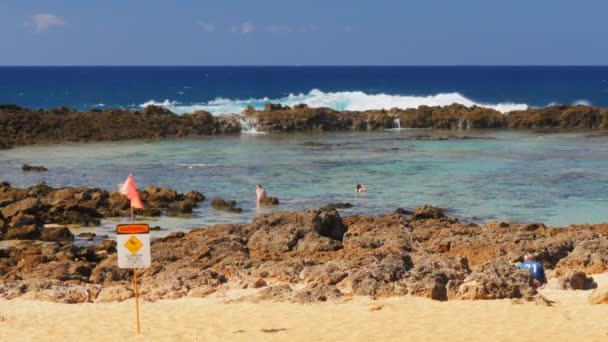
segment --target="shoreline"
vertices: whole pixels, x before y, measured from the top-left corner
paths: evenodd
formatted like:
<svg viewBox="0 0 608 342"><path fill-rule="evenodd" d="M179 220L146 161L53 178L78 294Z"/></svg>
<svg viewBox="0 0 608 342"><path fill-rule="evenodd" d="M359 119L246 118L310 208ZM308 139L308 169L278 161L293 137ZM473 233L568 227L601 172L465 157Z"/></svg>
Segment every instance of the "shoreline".
<svg viewBox="0 0 608 342"><path fill-rule="evenodd" d="M367 340L380 339L390 341L400 341L404 339L427 340L479 340L491 335L501 340L514 341L552 338L558 340L604 340L608 332L602 324L605 307L588 305L585 300L588 291L551 290L552 307L530 303L520 304L508 299L489 301L460 301L440 302L409 296L374 300L368 297L355 297L341 303L294 304L281 302L229 303L213 298L182 298L140 303L141 335L135 334L134 306L132 301L104 304L64 304L24 300L0 301L0 337L4 340L23 339L41 341L56 337L68 341L82 340L101 341L118 338L129 341L153 339L188 340L241 340L245 341L290 340L300 341ZM38 324L30 324L33 319Z"/></svg>

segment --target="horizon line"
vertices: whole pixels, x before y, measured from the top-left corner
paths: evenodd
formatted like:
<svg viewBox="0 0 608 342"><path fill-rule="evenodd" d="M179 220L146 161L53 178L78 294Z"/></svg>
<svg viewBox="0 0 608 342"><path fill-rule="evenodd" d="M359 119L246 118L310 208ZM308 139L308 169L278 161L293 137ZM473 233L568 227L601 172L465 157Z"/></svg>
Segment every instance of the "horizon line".
<svg viewBox="0 0 608 342"><path fill-rule="evenodd" d="M408 64L324 64L224 64L167 64L50 64L46 65L42 64L23 65L13 64L15 65L8 64L6 65L0 65L0 68L37 67L94 67L608 67L608 64L600 65L602 64Z"/></svg>

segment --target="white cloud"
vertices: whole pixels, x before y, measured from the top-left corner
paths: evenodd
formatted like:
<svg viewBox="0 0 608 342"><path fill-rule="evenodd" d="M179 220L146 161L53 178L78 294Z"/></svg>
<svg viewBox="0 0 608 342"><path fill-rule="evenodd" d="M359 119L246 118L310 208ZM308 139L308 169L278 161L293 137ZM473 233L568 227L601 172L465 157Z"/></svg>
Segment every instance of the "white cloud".
<svg viewBox="0 0 608 342"><path fill-rule="evenodd" d="M293 30L290 26L281 24L271 24L265 28L265 31L272 33L289 33L293 32Z"/></svg>
<svg viewBox="0 0 608 342"><path fill-rule="evenodd" d="M232 32L237 33L247 34L253 32L254 30L254 25L249 22L243 22L242 24L238 25L233 25L231 29Z"/></svg>
<svg viewBox="0 0 608 342"><path fill-rule="evenodd" d="M34 30L37 32L41 32L53 27L62 26L66 23L62 19L55 15L51 14L36 14L31 17L32 22L34 26Z"/></svg>
<svg viewBox="0 0 608 342"><path fill-rule="evenodd" d="M197 24L201 27L204 32L210 33L215 32L216 28L215 24L202 21L198 21Z"/></svg>

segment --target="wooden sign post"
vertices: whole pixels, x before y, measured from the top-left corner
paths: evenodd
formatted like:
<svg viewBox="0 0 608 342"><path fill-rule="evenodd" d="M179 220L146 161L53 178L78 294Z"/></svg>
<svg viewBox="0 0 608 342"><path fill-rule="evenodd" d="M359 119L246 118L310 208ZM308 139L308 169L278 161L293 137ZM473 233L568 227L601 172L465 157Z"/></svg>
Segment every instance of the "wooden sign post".
<svg viewBox="0 0 608 342"><path fill-rule="evenodd" d="M134 276L134 287L136 310L137 333L140 334L139 308L138 299L137 268L146 268L151 266L150 240L149 233L149 226L146 224L121 224L116 227L118 263L119 268L132 268Z"/></svg>

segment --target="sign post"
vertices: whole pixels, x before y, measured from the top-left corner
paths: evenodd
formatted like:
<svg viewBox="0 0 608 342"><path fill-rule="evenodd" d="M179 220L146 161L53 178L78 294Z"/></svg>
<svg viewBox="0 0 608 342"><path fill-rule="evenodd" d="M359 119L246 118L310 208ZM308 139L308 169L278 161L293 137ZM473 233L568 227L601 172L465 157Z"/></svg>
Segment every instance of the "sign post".
<svg viewBox="0 0 608 342"><path fill-rule="evenodd" d="M137 268L146 268L151 266L150 240L149 233L149 226L146 224L120 224L116 226L118 263L119 268L132 268L134 276L134 287L136 310L137 333L140 333L139 311L138 298Z"/></svg>

